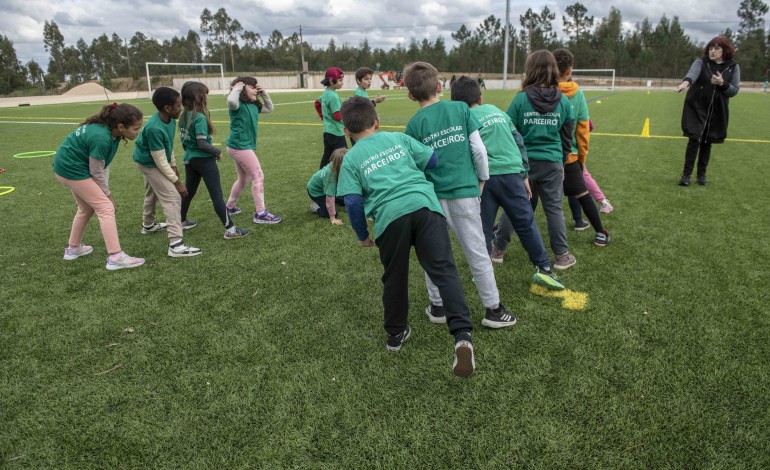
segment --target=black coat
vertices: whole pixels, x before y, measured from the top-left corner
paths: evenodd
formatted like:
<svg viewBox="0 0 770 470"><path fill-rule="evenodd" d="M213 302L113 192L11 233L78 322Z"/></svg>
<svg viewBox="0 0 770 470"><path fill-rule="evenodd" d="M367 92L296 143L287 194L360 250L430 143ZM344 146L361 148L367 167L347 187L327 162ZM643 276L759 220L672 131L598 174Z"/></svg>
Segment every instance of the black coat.
<svg viewBox="0 0 770 470"><path fill-rule="evenodd" d="M702 63L700 73L695 82L690 85L685 100L681 123L684 136L704 142L717 143L723 143L726 137L729 119L729 97L726 93L730 88L730 84L738 64L732 59L719 64L708 59L700 59ZM716 86L711 84L711 78L717 70L721 73L724 80L724 85Z"/></svg>

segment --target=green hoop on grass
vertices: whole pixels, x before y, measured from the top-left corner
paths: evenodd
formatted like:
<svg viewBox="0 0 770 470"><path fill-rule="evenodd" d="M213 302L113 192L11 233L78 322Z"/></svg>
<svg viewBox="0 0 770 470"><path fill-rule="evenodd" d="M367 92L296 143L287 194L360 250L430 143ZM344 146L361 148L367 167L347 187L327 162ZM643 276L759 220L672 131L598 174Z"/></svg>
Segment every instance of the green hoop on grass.
<svg viewBox="0 0 770 470"><path fill-rule="evenodd" d="M13 155L14 158L24 159L29 158L34 158L47 157L55 155L56 151L32 151L28 152L24 152Z"/></svg>

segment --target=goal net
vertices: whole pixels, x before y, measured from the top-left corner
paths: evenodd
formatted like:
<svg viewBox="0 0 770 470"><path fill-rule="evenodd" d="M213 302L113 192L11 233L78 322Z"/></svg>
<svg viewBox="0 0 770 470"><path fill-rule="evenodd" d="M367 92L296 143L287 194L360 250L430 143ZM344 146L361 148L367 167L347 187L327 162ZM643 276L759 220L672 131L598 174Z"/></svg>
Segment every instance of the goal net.
<svg viewBox="0 0 770 470"><path fill-rule="evenodd" d="M146 62L146 72L148 91L150 96L152 96L153 90L163 86L165 86L180 90L184 82L189 81L196 81L204 83L209 89L211 93L219 91L226 92L229 87L224 78L223 65L220 63L178 63L156 62Z"/></svg>
<svg viewBox="0 0 770 470"><path fill-rule="evenodd" d="M572 80L578 83L581 88L591 88L615 90L615 69L573 69Z"/></svg>

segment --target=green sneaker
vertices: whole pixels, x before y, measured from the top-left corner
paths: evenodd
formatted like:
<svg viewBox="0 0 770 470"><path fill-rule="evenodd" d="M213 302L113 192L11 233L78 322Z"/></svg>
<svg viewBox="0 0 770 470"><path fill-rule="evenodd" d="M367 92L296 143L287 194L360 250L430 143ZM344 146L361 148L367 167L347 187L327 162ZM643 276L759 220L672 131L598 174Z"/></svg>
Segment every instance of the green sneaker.
<svg viewBox="0 0 770 470"><path fill-rule="evenodd" d="M561 283L557 276L549 268L547 272L545 268L537 267L536 273L532 276L535 283L543 286L549 289L554 290L564 290L565 286Z"/></svg>

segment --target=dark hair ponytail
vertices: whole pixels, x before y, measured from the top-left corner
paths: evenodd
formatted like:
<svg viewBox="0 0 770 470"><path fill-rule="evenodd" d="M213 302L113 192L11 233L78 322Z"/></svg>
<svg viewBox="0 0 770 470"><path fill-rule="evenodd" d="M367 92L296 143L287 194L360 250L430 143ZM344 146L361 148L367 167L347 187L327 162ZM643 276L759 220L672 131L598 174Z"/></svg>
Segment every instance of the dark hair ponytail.
<svg viewBox="0 0 770 470"><path fill-rule="evenodd" d="M111 131L121 123L125 126L129 126L143 119L143 112L136 107L130 104L122 103L123 104L112 103L103 107L100 112L84 120L80 125L95 124L105 124Z"/></svg>

